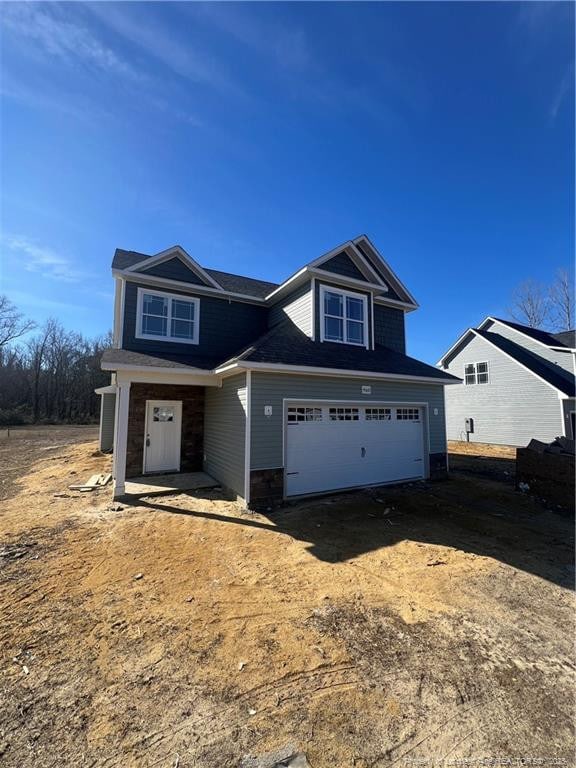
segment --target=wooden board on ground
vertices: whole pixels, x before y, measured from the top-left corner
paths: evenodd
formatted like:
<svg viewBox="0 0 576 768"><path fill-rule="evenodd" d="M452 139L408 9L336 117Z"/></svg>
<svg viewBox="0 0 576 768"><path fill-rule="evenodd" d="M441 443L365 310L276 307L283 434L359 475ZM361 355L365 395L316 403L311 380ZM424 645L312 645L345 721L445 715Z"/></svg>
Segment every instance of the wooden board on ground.
<svg viewBox="0 0 576 768"><path fill-rule="evenodd" d="M69 489L74 490L87 491L91 491L97 488L104 487L111 479L111 474L95 474L90 477L86 483L69 485Z"/></svg>

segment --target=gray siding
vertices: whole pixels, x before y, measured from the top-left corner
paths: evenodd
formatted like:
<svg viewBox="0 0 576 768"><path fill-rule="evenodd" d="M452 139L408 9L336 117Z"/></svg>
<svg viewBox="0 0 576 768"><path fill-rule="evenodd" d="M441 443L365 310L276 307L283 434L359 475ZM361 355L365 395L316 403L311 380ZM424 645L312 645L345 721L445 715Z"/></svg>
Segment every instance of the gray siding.
<svg viewBox="0 0 576 768"><path fill-rule="evenodd" d="M484 329L499 334L547 361L558 365L569 373L574 374L574 358L572 354L568 352L558 352L548 348L514 329L500 323L489 323Z"/></svg>
<svg viewBox="0 0 576 768"><path fill-rule="evenodd" d="M480 337L474 337L450 362L446 371L463 379L465 364L487 361L489 365L489 384L457 385L447 387L446 399L448 440L465 440L464 421L468 416L474 419L474 434L469 435L472 442L525 446L533 438L548 441L563 433L563 421L560 401L555 390Z"/></svg>
<svg viewBox="0 0 576 768"><path fill-rule="evenodd" d="M320 265L318 268L338 274L367 282L366 278L346 253L343 252L338 254Z"/></svg>
<svg viewBox="0 0 576 768"><path fill-rule="evenodd" d="M287 297L270 308L269 317L269 326L273 327L284 320L288 319L308 336L312 337L312 306L313 308L311 283L308 282L293 292Z"/></svg>
<svg viewBox="0 0 576 768"><path fill-rule="evenodd" d="M248 303L216 298L204 295L196 295L200 300L200 317L199 344L195 345L136 338L137 283L127 282L125 292L123 348L150 354L157 352L205 357L222 361L236 353L267 331L267 308ZM169 293L179 294L183 292L170 289ZM153 292L152 286L141 286ZM166 291L165 287L157 289ZM187 292L185 296L193 295Z"/></svg>
<svg viewBox="0 0 576 768"><path fill-rule="evenodd" d="M246 415L246 374L224 379L221 387L206 387L205 394L204 445L204 470L239 495L244 497L245 441Z"/></svg>
<svg viewBox="0 0 576 768"><path fill-rule="evenodd" d="M176 280L199 285L207 285L206 281L202 279L184 263L181 259L175 257L148 268L143 268L138 271L146 274L164 278Z"/></svg>
<svg viewBox="0 0 576 768"><path fill-rule="evenodd" d="M323 285L342 290L349 290L366 296L368 300L367 305L367 322L369 339L372 339L372 294L368 291L363 291L356 288L350 289L337 284L331 283L324 280L316 280L315 285L315 299L314 304L316 337L315 340L319 342L321 338L320 323L321 319L320 296L320 286Z"/></svg>
<svg viewBox="0 0 576 768"><path fill-rule="evenodd" d="M107 452L113 449L115 417L115 411L116 395L112 393L106 393L101 396L100 429L100 451Z"/></svg>
<svg viewBox="0 0 576 768"><path fill-rule="evenodd" d="M398 352L405 354L405 316L402 310L385 306L374 304L374 325L375 343L381 345Z"/></svg>
<svg viewBox="0 0 576 768"><path fill-rule="evenodd" d="M292 375L252 372L251 393L251 470L283 467L283 398L341 400L348 400L358 402L380 401L395 402L421 402L429 404L429 440L431 453L446 452L444 397L444 387L439 385L384 381L375 379ZM371 384L371 395L361 395L361 386ZM264 416L264 405L272 405L272 416Z"/></svg>

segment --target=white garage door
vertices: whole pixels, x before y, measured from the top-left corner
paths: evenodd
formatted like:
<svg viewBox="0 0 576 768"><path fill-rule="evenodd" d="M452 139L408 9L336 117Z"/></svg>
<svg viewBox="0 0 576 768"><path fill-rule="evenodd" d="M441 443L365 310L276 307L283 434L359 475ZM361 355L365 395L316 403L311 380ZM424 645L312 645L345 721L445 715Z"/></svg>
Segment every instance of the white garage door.
<svg viewBox="0 0 576 768"><path fill-rule="evenodd" d="M295 403L286 408L286 492L288 496L419 478L424 476L423 412L421 407L400 405L369 405Z"/></svg>

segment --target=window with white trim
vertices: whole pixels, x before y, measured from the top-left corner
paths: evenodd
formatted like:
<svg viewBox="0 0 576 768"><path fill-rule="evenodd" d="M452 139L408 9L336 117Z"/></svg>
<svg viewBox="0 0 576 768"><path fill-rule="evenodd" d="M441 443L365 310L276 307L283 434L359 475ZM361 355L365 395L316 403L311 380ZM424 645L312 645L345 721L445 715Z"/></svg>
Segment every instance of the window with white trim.
<svg viewBox="0 0 576 768"><path fill-rule="evenodd" d="M489 377L488 362L479 362L465 365L464 375L465 373L465 385L483 384L489 383Z"/></svg>
<svg viewBox="0 0 576 768"><path fill-rule="evenodd" d="M367 310L367 297L361 294L321 286L320 300L321 306L321 316L322 340L365 346L367 341L367 330L366 326Z"/></svg>
<svg viewBox="0 0 576 768"><path fill-rule="evenodd" d="M391 420L391 408L365 408L365 419L368 421Z"/></svg>
<svg viewBox="0 0 576 768"><path fill-rule="evenodd" d="M288 423L306 422L313 421L322 421L322 409L314 407L288 407L287 412L287 419Z"/></svg>
<svg viewBox="0 0 576 768"><path fill-rule="evenodd" d="M185 343L198 344L199 330L199 299L147 290L139 288L138 297L138 324L137 337Z"/></svg>
<svg viewBox="0 0 576 768"><path fill-rule="evenodd" d="M359 408L337 407L333 407L329 409L329 419L332 421L359 421Z"/></svg>
<svg viewBox="0 0 576 768"><path fill-rule="evenodd" d="M396 416L397 420L420 421L420 410L417 408L396 408Z"/></svg>

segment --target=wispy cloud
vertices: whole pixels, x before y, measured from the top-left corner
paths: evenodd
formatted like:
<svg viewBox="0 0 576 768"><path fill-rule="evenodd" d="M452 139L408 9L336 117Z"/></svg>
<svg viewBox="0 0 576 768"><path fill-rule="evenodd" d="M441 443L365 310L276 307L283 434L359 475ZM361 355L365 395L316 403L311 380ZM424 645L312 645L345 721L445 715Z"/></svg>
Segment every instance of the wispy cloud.
<svg viewBox="0 0 576 768"><path fill-rule="evenodd" d="M154 4L145 4L135 9L132 3L105 3L90 3L85 6L92 14L96 18L113 32L144 51L147 57L154 59L174 73L190 81L215 87L229 91L241 91L231 76L215 57L203 50L193 39L194 28L190 29L185 39L178 39L177 35L163 27L162 20L155 16Z"/></svg>
<svg viewBox="0 0 576 768"><path fill-rule="evenodd" d="M556 118L561 106L565 98L574 87L574 66L572 65L565 73L554 95L550 108L550 117L553 122Z"/></svg>
<svg viewBox="0 0 576 768"><path fill-rule="evenodd" d="M52 3L4 3L0 17L0 22L7 31L20 38L31 40L46 54L69 64L81 63L113 75L140 79L140 74L114 51L100 40L85 26L70 18L69 14L65 15L60 6Z"/></svg>
<svg viewBox="0 0 576 768"><path fill-rule="evenodd" d="M1 240L3 248L14 257L18 258L25 271L38 273L43 277L66 283L78 283L87 276L85 272L76 268L70 259L48 247L42 246L23 236L9 235L4 235Z"/></svg>

